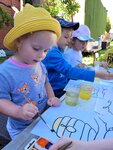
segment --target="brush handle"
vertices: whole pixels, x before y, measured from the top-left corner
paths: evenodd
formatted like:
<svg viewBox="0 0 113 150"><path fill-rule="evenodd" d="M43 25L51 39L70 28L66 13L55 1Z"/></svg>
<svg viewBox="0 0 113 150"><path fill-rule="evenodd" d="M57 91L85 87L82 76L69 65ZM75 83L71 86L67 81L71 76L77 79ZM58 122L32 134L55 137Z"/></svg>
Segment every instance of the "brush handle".
<svg viewBox="0 0 113 150"><path fill-rule="evenodd" d="M50 131L54 132L47 123L42 116L38 113L39 114L37 114L39 118L40 116L40 118L45 124L49 129Z"/></svg>
<svg viewBox="0 0 113 150"><path fill-rule="evenodd" d="M63 145L59 148L57 149L60 150L65 150L70 147L71 147L72 143L72 142L73 141L69 142Z"/></svg>
<svg viewBox="0 0 113 150"><path fill-rule="evenodd" d="M46 122L40 114L38 112L38 115L42 121L46 124L48 124Z"/></svg>

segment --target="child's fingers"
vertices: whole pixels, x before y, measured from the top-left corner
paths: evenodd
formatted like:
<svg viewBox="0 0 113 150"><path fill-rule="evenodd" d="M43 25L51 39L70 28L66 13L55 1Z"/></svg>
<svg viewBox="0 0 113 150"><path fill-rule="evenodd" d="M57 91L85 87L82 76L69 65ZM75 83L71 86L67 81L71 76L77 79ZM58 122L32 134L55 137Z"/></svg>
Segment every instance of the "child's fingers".
<svg viewBox="0 0 113 150"><path fill-rule="evenodd" d="M107 62L101 62L100 66L106 68L108 68L108 66Z"/></svg>
<svg viewBox="0 0 113 150"><path fill-rule="evenodd" d="M38 109L32 108L30 108L29 111L30 112L35 114L39 112Z"/></svg>
<svg viewBox="0 0 113 150"><path fill-rule="evenodd" d="M57 97L53 97L55 98L48 99L48 103L47 101L48 105L53 106L58 106L62 103L60 101Z"/></svg>
<svg viewBox="0 0 113 150"><path fill-rule="evenodd" d="M78 67L83 68L86 66L83 64L78 64Z"/></svg>
<svg viewBox="0 0 113 150"><path fill-rule="evenodd" d="M31 120L35 115L35 114L31 112L27 112L27 113L26 117Z"/></svg>
<svg viewBox="0 0 113 150"><path fill-rule="evenodd" d="M55 102L54 100L54 106L59 106L61 104L60 100L56 100Z"/></svg>
<svg viewBox="0 0 113 150"><path fill-rule="evenodd" d="M23 117L26 121L26 119L32 119L39 111L37 107L30 103L26 104L25 104L22 109L23 114L22 112L23 115Z"/></svg>
<svg viewBox="0 0 113 150"><path fill-rule="evenodd" d="M50 99L48 99L47 104L50 106L54 105L53 104L52 100Z"/></svg>
<svg viewBox="0 0 113 150"><path fill-rule="evenodd" d="M32 103L28 103L24 105L23 108L29 111L33 111L38 112L38 108L34 105Z"/></svg>
<svg viewBox="0 0 113 150"><path fill-rule="evenodd" d="M24 118L26 120L32 120L32 118L38 113L31 111L27 111L26 113L25 111Z"/></svg>

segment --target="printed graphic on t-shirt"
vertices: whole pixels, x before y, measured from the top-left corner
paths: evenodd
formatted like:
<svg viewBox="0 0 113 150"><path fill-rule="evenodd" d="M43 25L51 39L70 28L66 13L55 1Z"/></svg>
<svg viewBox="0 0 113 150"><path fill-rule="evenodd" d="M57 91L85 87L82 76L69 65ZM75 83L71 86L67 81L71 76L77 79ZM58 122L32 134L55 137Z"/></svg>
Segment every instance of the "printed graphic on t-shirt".
<svg viewBox="0 0 113 150"><path fill-rule="evenodd" d="M39 76L38 73L36 73L32 75L32 79L33 79L36 85L40 84L39 80Z"/></svg>
<svg viewBox="0 0 113 150"><path fill-rule="evenodd" d="M25 95L25 94L29 93L30 89L27 83L25 82L19 89L18 87L18 91Z"/></svg>

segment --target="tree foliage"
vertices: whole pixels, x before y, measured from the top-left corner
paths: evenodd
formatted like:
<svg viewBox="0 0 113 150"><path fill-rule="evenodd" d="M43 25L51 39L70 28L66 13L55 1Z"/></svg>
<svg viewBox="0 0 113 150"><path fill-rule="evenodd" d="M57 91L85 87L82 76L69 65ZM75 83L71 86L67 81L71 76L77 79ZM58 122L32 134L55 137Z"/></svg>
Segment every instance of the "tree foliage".
<svg viewBox="0 0 113 150"><path fill-rule="evenodd" d="M67 13L67 16L68 18L73 20L73 16L79 11L80 5L77 1L76 3L76 0L61 0L61 5L63 10L66 15ZM66 17L66 16L65 15L65 17Z"/></svg>
<svg viewBox="0 0 113 150"><path fill-rule="evenodd" d="M73 15L74 15L78 12L80 7L79 3L76 2L76 0L43 0L43 3L38 3L34 5L37 7L39 7L40 6L44 8L49 11L52 16L60 16L62 17L71 20L69 19L73 20ZM0 28L4 27L5 25L9 25L10 22L11 24L12 19L10 14L1 8L0 9ZM27 3L33 4L33 0L23 0L24 4ZM0 4L1 4L7 7L12 8L12 6L10 5L8 5L2 2L0 2Z"/></svg>
<svg viewBox="0 0 113 150"><path fill-rule="evenodd" d="M80 7L79 3L76 2L76 0L45 0L44 3L40 4L39 3L35 5L37 6L39 6L43 7L49 11L52 16L57 16L55 15L62 16L64 18L73 20L72 17L73 19L73 15L74 15L78 12Z"/></svg>
<svg viewBox="0 0 113 150"><path fill-rule="evenodd" d="M2 28L6 25L8 25L12 23L12 18L10 14L6 11L4 10L0 7L0 28Z"/></svg>
<svg viewBox="0 0 113 150"><path fill-rule="evenodd" d="M109 32L111 28L111 25L109 17L107 17L106 28L106 32L110 33Z"/></svg>
<svg viewBox="0 0 113 150"><path fill-rule="evenodd" d="M35 6L38 7L39 7L39 6L44 8L48 11L49 11L52 16L54 16L58 15L58 14L60 11L60 5L59 0L46 0L46 2L36 4Z"/></svg>

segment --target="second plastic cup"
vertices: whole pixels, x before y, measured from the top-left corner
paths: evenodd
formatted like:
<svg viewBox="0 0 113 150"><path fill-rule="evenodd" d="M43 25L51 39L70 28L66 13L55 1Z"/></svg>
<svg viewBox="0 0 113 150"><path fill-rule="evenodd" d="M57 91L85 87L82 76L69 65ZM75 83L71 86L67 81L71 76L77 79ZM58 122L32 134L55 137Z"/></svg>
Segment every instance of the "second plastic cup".
<svg viewBox="0 0 113 150"><path fill-rule="evenodd" d="M85 83L81 84L79 93L79 97L84 100L89 100L91 98L93 87L93 85Z"/></svg>

